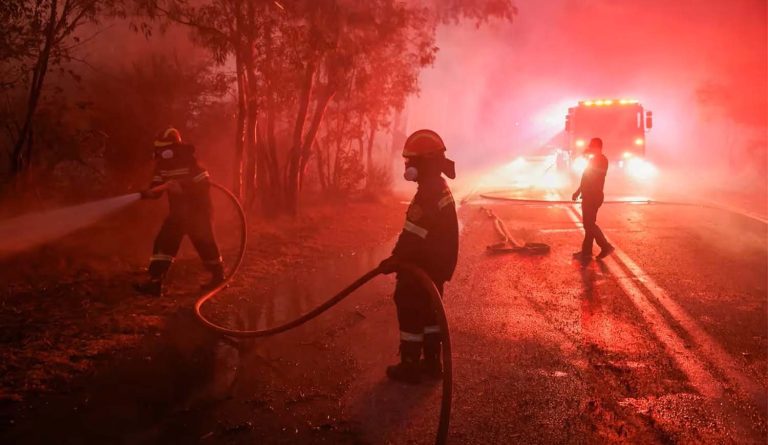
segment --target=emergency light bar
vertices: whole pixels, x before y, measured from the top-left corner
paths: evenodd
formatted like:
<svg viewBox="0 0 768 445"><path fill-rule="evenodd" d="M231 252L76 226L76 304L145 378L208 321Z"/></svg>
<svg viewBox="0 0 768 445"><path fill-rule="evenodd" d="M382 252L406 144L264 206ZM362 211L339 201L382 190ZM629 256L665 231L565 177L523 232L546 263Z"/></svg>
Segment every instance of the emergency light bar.
<svg viewBox="0 0 768 445"><path fill-rule="evenodd" d="M639 100L629 99L599 99L597 100L591 100L579 101L579 105L588 106L608 106L616 104L623 105L637 104Z"/></svg>

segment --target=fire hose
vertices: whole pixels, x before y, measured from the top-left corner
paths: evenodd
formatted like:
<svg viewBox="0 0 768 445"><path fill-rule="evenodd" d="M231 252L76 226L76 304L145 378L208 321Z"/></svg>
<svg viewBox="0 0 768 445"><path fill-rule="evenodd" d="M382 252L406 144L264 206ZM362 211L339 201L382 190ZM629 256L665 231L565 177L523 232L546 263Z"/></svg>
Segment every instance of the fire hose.
<svg viewBox="0 0 768 445"><path fill-rule="evenodd" d="M237 338L255 338L272 336L295 328L317 317L340 302L374 278L383 273L378 267L366 273L320 305L295 319L280 325L260 330L238 330L219 325L202 314L202 307L230 283L242 265L247 245L247 222L245 212L237 197L222 185L211 182L211 186L224 194L237 210L238 216L242 229L242 234L236 259L224 281L215 288L207 292L197 299L194 306L194 313L201 324L206 328L220 335ZM443 372L442 393L439 422L435 441L436 445L441 445L447 442L452 402L452 360L449 327L441 296L434 283L422 269L410 264L402 263L396 265L396 272L410 275L418 281L428 293L431 305L437 316L442 334L442 355L444 366Z"/></svg>
<svg viewBox="0 0 768 445"><path fill-rule="evenodd" d="M768 225L768 220L762 216L752 213L718 204L700 203L680 201L674 201L656 200L648 198L640 199L623 199L605 200L602 204L634 204L680 206L695 207L718 210L736 215L764 224ZM501 192L489 192L479 194L481 198L500 201L513 202L522 205L539 204L552 205L577 203L577 201L567 200L555 200L537 199L519 198L496 195L492 194Z"/></svg>
<svg viewBox="0 0 768 445"><path fill-rule="evenodd" d="M491 209L482 208L480 210L485 212L487 216L493 220L494 227L503 241L487 246L488 253L516 253L526 255L543 255L550 252L550 246L543 243L535 243L531 242L521 243L516 242L509 232L505 224Z"/></svg>

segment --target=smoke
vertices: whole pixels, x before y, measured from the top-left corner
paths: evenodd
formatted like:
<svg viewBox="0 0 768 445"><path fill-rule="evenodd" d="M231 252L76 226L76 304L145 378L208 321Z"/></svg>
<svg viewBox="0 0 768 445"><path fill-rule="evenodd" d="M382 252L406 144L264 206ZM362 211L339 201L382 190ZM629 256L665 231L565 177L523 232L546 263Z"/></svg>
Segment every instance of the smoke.
<svg viewBox="0 0 768 445"><path fill-rule="evenodd" d="M53 210L29 214L5 220L0 222L0 258L15 254L55 240L94 223L114 212L140 199L139 193L134 193L84 204Z"/></svg>
<svg viewBox="0 0 768 445"><path fill-rule="evenodd" d="M441 49L435 67L422 76L422 95L409 104L408 132L420 128L433 128L442 134L460 173L499 165L520 154L534 152L562 130L567 108L586 98L634 98L654 113L654 128L648 136L648 157L668 170L703 171L730 183L765 189L768 102L768 34L766 30L766 2L759 0L718 1L684 0L673 2L662 0L635 2L555 0L547 1L517 0L519 14L514 24L496 23L477 29L469 23L440 29L438 43Z"/></svg>

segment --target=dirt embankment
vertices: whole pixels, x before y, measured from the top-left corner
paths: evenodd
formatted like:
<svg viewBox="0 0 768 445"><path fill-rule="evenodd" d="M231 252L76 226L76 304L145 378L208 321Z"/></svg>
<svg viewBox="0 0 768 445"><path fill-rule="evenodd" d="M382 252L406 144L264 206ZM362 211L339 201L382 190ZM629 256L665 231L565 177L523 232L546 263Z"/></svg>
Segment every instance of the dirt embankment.
<svg viewBox="0 0 768 445"><path fill-rule="evenodd" d="M86 409L77 405L84 400L94 406L103 405L105 417L139 420L169 409L197 389L222 359L221 348L211 347L219 341L198 328L192 319L190 308L196 296L197 284L205 278L193 251L186 247L174 267L169 295L159 299L134 295L131 282L142 278L153 236L165 209L162 203L131 207L93 227L82 230L56 243L1 262L0 279L5 284L0 299L0 429L12 439L25 436L25 429L47 412ZM404 206L394 198L383 202L309 206L300 218L273 221L253 220L248 227L249 247L242 273L232 286L262 294L276 287L281 276L309 273L322 261L379 247L391 240L400 229ZM228 225L232 217L226 211L218 216L217 232L225 259L234 254L239 231ZM143 387L152 398L143 400L144 409L112 403L117 387L125 387L123 394ZM225 432L241 426L223 425L220 429ZM156 364L136 367L141 361ZM134 437L139 443L148 437Z"/></svg>

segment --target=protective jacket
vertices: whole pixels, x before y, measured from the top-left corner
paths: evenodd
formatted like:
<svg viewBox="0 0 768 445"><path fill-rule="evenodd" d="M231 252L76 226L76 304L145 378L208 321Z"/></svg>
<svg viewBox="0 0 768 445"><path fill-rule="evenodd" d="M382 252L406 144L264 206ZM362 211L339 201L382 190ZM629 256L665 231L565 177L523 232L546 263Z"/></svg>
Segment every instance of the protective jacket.
<svg viewBox="0 0 768 445"><path fill-rule="evenodd" d="M150 188L156 187L172 180L177 182L181 189L180 193L172 190L168 190L169 204L169 212L155 240L149 268L150 274L156 278L162 278L168 270L178 251L183 237L188 235L206 267L215 273L220 273L223 267L219 249L214 236L212 225L212 204L210 196L209 173L200 166L194 155L194 147L187 144L176 143L157 149L157 162Z"/></svg>
<svg viewBox="0 0 768 445"><path fill-rule="evenodd" d="M194 146L187 144L175 144L158 150L155 170L150 188L156 187L170 180L176 180L183 186L203 182L208 180L209 176L208 172L200 166L194 154L195 149Z"/></svg>
<svg viewBox="0 0 768 445"><path fill-rule="evenodd" d="M601 153L595 153L589 161L581 179L581 193L584 200L594 201L598 200L602 203L605 180L609 164L607 158Z"/></svg>
<svg viewBox="0 0 768 445"><path fill-rule="evenodd" d="M392 255L404 262L411 263L425 270L437 284L450 280L456 267L458 252L458 224L454 200L446 181L439 175L419 182L418 190L407 211L405 223Z"/></svg>

